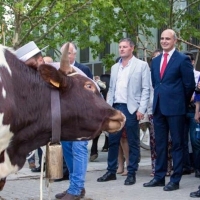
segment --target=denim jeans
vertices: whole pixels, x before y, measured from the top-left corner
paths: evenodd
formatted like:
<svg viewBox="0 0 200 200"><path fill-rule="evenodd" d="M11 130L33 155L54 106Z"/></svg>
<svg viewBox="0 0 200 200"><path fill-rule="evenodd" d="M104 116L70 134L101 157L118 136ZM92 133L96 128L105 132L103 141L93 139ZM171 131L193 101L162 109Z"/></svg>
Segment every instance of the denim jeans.
<svg viewBox="0 0 200 200"><path fill-rule="evenodd" d="M124 127L127 135L127 137L129 148L129 165L127 166L128 174L129 176L135 175L135 173L138 169L138 165L140 153L140 149L139 130L139 121L137 120L136 113L130 114L127 108L127 104L114 104L114 108L121 111L126 117L126 122ZM108 165L107 170L111 173L115 174L117 170L118 160L118 154L120 141L122 134L122 130L114 134L109 134L109 140L108 161Z"/></svg>
<svg viewBox="0 0 200 200"><path fill-rule="evenodd" d="M189 122L189 130L191 143L192 147L194 162L194 166L195 170L200 170L200 139L199 141L196 137L196 123L194 119L194 113L187 113L186 117Z"/></svg>
<svg viewBox="0 0 200 200"><path fill-rule="evenodd" d="M74 195L80 195L81 191L84 187L86 173L88 160L88 148L87 150L88 141L63 141L62 140L61 145L62 143L63 153L69 172L69 179L70 183L67 193Z"/></svg>
<svg viewBox="0 0 200 200"><path fill-rule="evenodd" d="M38 164L39 162L39 166L41 166L42 154L43 153L41 148L39 148L37 149L39 161ZM28 160L29 165L31 163L35 163L35 154L32 155L34 156L31 156Z"/></svg>
<svg viewBox="0 0 200 200"><path fill-rule="evenodd" d="M183 168L186 170L191 170L191 166L189 150L189 135L193 135L195 132L196 122L195 124L194 117L194 113L187 113L186 115L186 119L184 129L184 145L183 154L184 152L183 161Z"/></svg>

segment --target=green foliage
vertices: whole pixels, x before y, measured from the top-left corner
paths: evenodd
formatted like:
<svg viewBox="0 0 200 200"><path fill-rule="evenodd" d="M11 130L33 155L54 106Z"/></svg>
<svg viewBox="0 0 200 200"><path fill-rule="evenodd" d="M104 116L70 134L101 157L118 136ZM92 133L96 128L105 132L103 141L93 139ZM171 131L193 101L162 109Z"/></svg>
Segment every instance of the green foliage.
<svg viewBox="0 0 200 200"><path fill-rule="evenodd" d="M139 0L135 1L125 0L53 0L0 0L0 39L2 44L16 48L32 40L36 42L40 48L47 45L51 48L55 49L59 47L66 41L76 41L80 48L90 47L92 49L93 57L97 57L104 49L106 43L118 42L123 37L129 36L135 41L137 46L145 44L144 37L148 42L148 48L154 48L155 44L151 40L153 36L150 28L162 29L163 27L168 28L172 28L185 40L190 40L191 36L200 39L199 22L200 24L200 0L187 0L188 6L180 6L185 1L175 0ZM114 55L106 55L106 57L102 60L106 66L110 66ZM104 43L99 43L99 38L104 38Z"/></svg>
<svg viewBox="0 0 200 200"><path fill-rule="evenodd" d="M113 54L106 54L104 58L102 60L103 66L105 66L106 71L109 71L113 64L114 66L115 63L115 58L114 60L115 55Z"/></svg>

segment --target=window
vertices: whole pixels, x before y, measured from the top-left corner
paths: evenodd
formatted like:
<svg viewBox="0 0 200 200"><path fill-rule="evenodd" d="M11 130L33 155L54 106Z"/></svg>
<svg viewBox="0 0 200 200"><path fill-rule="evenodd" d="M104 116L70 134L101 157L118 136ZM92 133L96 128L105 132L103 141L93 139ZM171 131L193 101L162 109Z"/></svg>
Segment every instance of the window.
<svg viewBox="0 0 200 200"><path fill-rule="evenodd" d="M100 54L99 58L100 60L105 57L106 54L110 54L110 44L109 44L106 42L105 41L103 38L100 38L100 43L104 43L105 44L105 48L104 49Z"/></svg>
<svg viewBox="0 0 200 200"><path fill-rule="evenodd" d="M84 49L80 49L80 63L88 63L89 61L89 47L88 47Z"/></svg>

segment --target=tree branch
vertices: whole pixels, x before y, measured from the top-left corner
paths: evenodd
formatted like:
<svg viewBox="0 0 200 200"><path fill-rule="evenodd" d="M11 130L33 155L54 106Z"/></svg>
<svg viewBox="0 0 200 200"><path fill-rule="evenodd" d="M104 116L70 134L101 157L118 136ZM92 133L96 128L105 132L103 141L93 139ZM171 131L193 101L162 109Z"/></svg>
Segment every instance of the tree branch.
<svg viewBox="0 0 200 200"><path fill-rule="evenodd" d="M199 50L200 50L200 46L195 45L180 38L177 38L177 40L189 45L198 49Z"/></svg>

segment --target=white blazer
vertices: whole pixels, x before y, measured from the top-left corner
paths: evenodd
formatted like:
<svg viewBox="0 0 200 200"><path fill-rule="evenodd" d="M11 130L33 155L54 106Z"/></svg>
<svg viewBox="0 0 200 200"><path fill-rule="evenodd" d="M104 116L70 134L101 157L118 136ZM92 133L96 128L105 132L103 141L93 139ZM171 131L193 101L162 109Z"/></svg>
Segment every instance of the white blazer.
<svg viewBox="0 0 200 200"><path fill-rule="evenodd" d="M131 61L130 66L131 68L129 72L127 90L127 107L130 113L132 114L136 111L140 111L143 115L147 110L148 104L150 96L150 70L147 62L141 61L143 60L138 59L134 56L132 60ZM110 83L108 92L107 97L107 103L111 105L112 106L114 102L114 93L115 95L117 77L119 69L120 64L118 63L117 63L112 66L111 71Z"/></svg>

